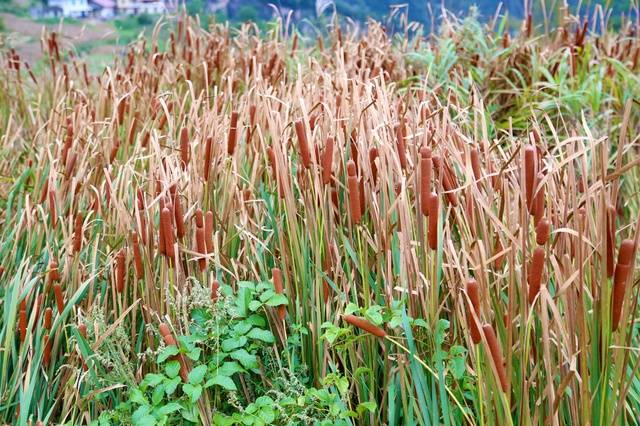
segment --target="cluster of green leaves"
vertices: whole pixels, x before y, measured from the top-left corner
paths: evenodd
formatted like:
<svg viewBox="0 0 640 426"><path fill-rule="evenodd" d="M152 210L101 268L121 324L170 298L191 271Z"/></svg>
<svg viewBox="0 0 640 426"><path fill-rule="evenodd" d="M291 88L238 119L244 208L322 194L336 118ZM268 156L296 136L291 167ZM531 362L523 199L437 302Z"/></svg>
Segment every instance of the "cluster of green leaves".
<svg viewBox="0 0 640 426"><path fill-rule="evenodd" d="M120 402L114 410L102 414L96 425L127 424L142 426L177 424L199 424L202 405L208 407L213 400L213 417L215 425L236 425L295 424L297 418L303 425L312 414L315 420L323 420L323 424L352 424L340 417L358 416L366 407L358 408L358 413L344 414L346 397L349 385L345 378L335 374L328 376L326 386L321 389L303 387L293 392L281 383L282 372L272 367L270 371L264 371L266 363L260 361L269 357L268 347L275 343L275 337L269 328L267 310L289 303L284 295L276 293L271 282L238 282L235 295L228 286L223 286L224 297L214 304L192 306L189 334L178 337L178 345L165 346L156 355L152 372L147 373L143 380L129 391L127 400ZM186 383L180 375L181 359L190 364ZM250 401L241 386L251 390L248 394L258 396ZM265 381L274 385L273 390L264 385Z"/></svg>

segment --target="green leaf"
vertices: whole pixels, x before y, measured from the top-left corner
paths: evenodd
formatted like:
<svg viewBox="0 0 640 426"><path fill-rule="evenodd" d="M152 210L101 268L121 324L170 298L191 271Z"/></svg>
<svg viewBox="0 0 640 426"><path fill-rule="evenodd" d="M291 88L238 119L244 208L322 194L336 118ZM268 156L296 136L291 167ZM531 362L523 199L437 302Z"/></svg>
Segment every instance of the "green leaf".
<svg viewBox="0 0 640 426"><path fill-rule="evenodd" d="M359 404L356 408L356 410L359 416L363 416L361 415L366 411L373 413L377 407L376 403L372 401L367 401L369 402L363 402Z"/></svg>
<svg viewBox="0 0 640 426"><path fill-rule="evenodd" d="M270 299L274 294L276 294L274 290L270 289L269 289L262 293L259 298L262 303L263 301L263 303Z"/></svg>
<svg viewBox="0 0 640 426"><path fill-rule="evenodd" d="M381 307L376 305L375 305L368 308L365 313L365 316L376 325L381 325L383 321L383 318L381 312Z"/></svg>
<svg viewBox="0 0 640 426"><path fill-rule="evenodd" d="M198 384L196 385L192 385L194 384L187 383L182 386L183 391L190 399L192 403L195 403L200 397L202 393L202 386Z"/></svg>
<svg viewBox="0 0 640 426"><path fill-rule="evenodd" d="M142 385L146 385L151 387L155 387L156 386L163 381L164 377L162 374L148 373L144 378L142 383L140 384Z"/></svg>
<svg viewBox="0 0 640 426"><path fill-rule="evenodd" d="M161 415L167 415L177 411L181 409L182 407L181 405L175 402L172 402L165 405L164 405L158 409L158 413Z"/></svg>
<svg viewBox="0 0 640 426"><path fill-rule="evenodd" d="M173 378L177 376L180 370L180 365L179 361L175 360L172 360L165 365L165 372L169 378Z"/></svg>
<svg viewBox="0 0 640 426"><path fill-rule="evenodd" d="M461 346L455 345L450 348L449 353L449 359L448 364L452 374L455 379L459 380L463 377L466 370L466 365L465 361L467 349Z"/></svg>
<svg viewBox="0 0 640 426"><path fill-rule="evenodd" d="M233 328L233 332L237 335L243 335L247 333L253 326L249 321L245 320L243 320L236 324Z"/></svg>
<svg viewBox="0 0 640 426"><path fill-rule="evenodd" d="M275 340L274 335L270 332L272 331L257 328L253 328L247 335L247 337L254 339L260 340L267 343L273 343Z"/></svg>
<svg viewBox="0 0 640 426"><path fill-rule="evenodd" d="M251 354L244 349L239 349L229 354L235 360L239 361L242 366L248 369L252 369L258 367L257 357L255 355Z"/></svg>
<svg viewBox="0 0 640 426"><path fill-rule="evenodd" d="M277 306L286 305L288 304L288 300L284 294L274 294L266 303L267 306L273 307Z"/></svg>
<svg viewBox="0 0 640 426"><path fill-rule="evenodd" d="M263 316L255 314L253 314L243 321L254 326L261 327L265 327L266 325L266 321Z"/></svg>
<svg viewBox="0 0 640 426"><path fill-rule="evenodd" d="M148 405L148 401L141 390L137 388L133 388L129 394L129 399L134 403L140 405Z"/></svg>
<svg viewBox="0 0 640 426"><path fill-rule="evenodd" d="M216 412L213 417L213 422L215 426L230 426L234 425L235 421L233 419L228 417L223 414Z"/></svg>
<svg viewBox="0 0 640 426"><path fill-rule="evenodd" d="M205 387L210 387L208 386L216 385L220 386L226 390L233 391L238 390L235 384L231 378L220 374L218 374L213 377L206 382Z"/></svg>
<svg viewBox="0 0 640 426"><path fill-rule="evenodd" d="M230 338L223 340L221 346L222 350L226 352L230 352L237 348L244 346L247 342L248 341L246 337L242 336L238 338Z"/></svg>
<svg viewBox="0 0 640 426"><path fill-rule="evenodd" d="M253 300L249 303L248 307L250 311L254 312L258 310L262 305L263 304L259 301L257 300Z"/></svg>
<svg viewBox="0 0 640 426"><path fill-rule="evenodd" d="M194 348L186 354L190 359L197 362L200 357L202 350L201 348Z"/></svg>
<svg viewBox="0 0 640 426"><path fill-rule="evenodd" d="M176 345L171 345L166 347L158 354L157 363L162 363L171 357L176 355L179 354L179 350Z"/></svg>
<svg viewBox="0 0 640 426"><path fill-rule="evenodd" d="M134 426L156 426L156 419L150 414L150 410L148 406L141 406L132 414L131 421Z"/></svg>
<svg viewBox="0 0 640 426"><path fill-rule="evenodd" d="M198 384L202 382L207 372L207 366L205 365L199 365L190 371L188 375L188 380L190 384Z"/></svg>
<svg viewBox="0 0 640 426"><path fill-rule="evenodd" d="M165 391L163 385L160 385L155 388L152 394L152 403L154 406L158 406L161 402L164 396Z"/></svg>
<svg viewBox="0 0 640 426"><path fill-rule="evenodd" d="M229 361L231 362L226 362L220 367L218 369L216 373L222 375L230 377L234 374L237 373L246 371L235 361Z"/></svg>
<svg viewBox="0 0 640 426"><path fill-rule="evenodd" d="M359 313L359 307L355 304L353 302L349 302L345 309L345 315L349 315L355 313Z"/></svg>
<svg viewBox="0 0 640 426"><path fill-rule="evenodd" d="M178 376L165 381L164 384L166 395L169 396L173 394L177 388L178 384L180 384L181 380L182 379Z"/></svg>

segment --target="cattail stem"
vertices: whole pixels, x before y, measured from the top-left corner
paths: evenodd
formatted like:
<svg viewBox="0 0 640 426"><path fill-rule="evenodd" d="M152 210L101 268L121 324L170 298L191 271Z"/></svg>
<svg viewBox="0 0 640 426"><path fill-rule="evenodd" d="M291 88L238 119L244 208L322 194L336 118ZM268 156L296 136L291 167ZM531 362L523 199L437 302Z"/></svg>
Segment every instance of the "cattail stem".
<svg viewBox="0 0 640 426"><path fill-rule="evenodd" d="M134 265L136 275L136 279L142 279L144 275L144 271L141 254L138 235L135 231L131 232L132 248L133 249Z"/></svg>
<svg viewBox="0 0 640 426"><path fill-rule="evenodd" d="M537 173L536 168L536 148L531 145L526 145L524 153L524 168L525 190L525 197L528 211L531 212L533 204L533 199Z"/></svg>
<svg viewBox="0 0 640 426"><path fill-rule="evenodd" d="M614 261L615 239L615 231L616 209L612 204L607 207L606 230L606 257L607 273L607 277L611 278L614 274Z"/></svg>
<svg viewBox="0 0 640 426"><path fill-rule="evenodd" d="M342 317L345 321L351 325L360 329L375 336L380 338L384 338L387 334L384 329L376 326L363 318L352 315L343 315Z"/></svg>

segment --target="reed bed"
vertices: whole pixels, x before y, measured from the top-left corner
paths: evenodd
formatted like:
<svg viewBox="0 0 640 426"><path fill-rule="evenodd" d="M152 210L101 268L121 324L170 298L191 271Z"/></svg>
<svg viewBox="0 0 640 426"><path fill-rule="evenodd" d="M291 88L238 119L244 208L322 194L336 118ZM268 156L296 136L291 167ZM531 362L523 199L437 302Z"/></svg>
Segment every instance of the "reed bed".
<svg viewBox="0 0 640 426"><path fill-rule="evenodd" d="M253 410L267 394L284 413L287 400L276 384L283 377L298 376L297 386L337 395L344 417L329 424L637 424L640 412L637 246L640 179L639 34L637 21L625 20L620 30L603 30L607 16L599 9L584 23L562 10L554 30L529 20L509 36L502 20L487 24L446 16L438 33L424 36L414 24L393 35L373 20L363 29L336 26L316 42L279 21L264 33L250 22L237 29L218 23L205 28L185 14L159 24L151 37L139 39L99 74L90 74L73 48L53 32L42 35L46 71L34 74L14 51L3 52L0 62L0 306L0 422L8 424L90 424L125 401L138 401L136 390L147 374L163 371L154 360L159 353L171 354L184 385L196 380L197 362L215 358L225 346L192 343L204 308L213 335L240 314L225 315L254 288L265 289L274 302L254 305L275 338L260 345L258 363L197 394L193 423L224 424L220 417ZM321 422L336 412L324 413L245 424ZM161 49L158 36L163 26L172 33ZM144 424L136 415L113 422Z"/></svg>

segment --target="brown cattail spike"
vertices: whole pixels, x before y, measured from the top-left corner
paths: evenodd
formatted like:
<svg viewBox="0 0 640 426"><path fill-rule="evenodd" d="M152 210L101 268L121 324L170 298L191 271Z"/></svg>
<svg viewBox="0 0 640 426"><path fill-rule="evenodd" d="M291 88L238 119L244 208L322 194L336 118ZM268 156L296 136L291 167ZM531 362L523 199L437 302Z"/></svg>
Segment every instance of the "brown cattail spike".
<svg viewBox="0 0 640 426"><path fill-rule="evenodd" d="M530 213L532 210L534 193L537 173L536 168L536 151L535 147L531 145L527 145L525 148L524 157L524 168L525 190L525 196L527 208Z"/></svg>
<svg viewBox="0 0 640 426"><path fill-rule="evenodd" d="M493 328L490 324L485 324L482 328L492 359L503 392L507 392L507 380L502 353L500 346Z"/></svg>
<svg viewBox="0 0 640 426"><path fill-rule="evenodd" d="M232 111L231 115L229 132L228 135L227 151L230 156L234 154L236 146L237 140L237 129L238 117L239 115L237 111Z"/></svg>
<svg viewBox="0 0 640 426"><path fill-rule="evenodd" d="M118 293L122 293L124 289L125 283L125 277L126 273L125 266L125 254L123 248L117 254L115 260L115 278L116 290Z"/></svg>
<svg viewBox="0 0 640 426"><path fill-rule="evenodd" d="M164 241L164 248L167 256L171 259L175 258L174 239L174 233L172 213L170 209L166 206L162 209L161 216L161 224L162 234Z"/></svg>
<svg viewBox="0 0 640 426"><path fill-rule="evenodd" d="M386 334L385 330L381 328L376 326L363 318L352 315L343 315L342 317L347 323L375 336L381 338L385 338Z"/></svg>
<svg viewBox="0 0 640 426"><path fill-rule="evenodd" d="M480 300L479 287L477 281L473 278L468 280L466 287L466 292L469 299L470 305L467 306L467 321L471 337L474 344L478 344L482 339L478 321L480 317Z"/></svg>
<svg viewBox="0 0 640 426"><path fill-rule="evenodd" d="M211 287L211 299L213 303L216 303L218 299L219 295L219 291L220 285L218 281L219 280L213 280Z"/></svg>
<svg viewBox="0 0 640 426"><path fill-rule="evenodd" d="M24 342L26 339L27 327L26 300L21 300L19 307L19 330L20 342Z"/></svg>
<svg viewBox="0 0 640 426"><path fill-rule="evenodd" d="M427 147L423 147L420 151L421 158L420 159L420 210L423 215L428 216L429 214L429 204L431 188L432 167L431 154L431 149Z"/></svg>
<svg viewBox="0 0 640 426"><path fill-rule="evenodd" d="M331 167L332 165L334 145L334 141L333 137L329 136L326 141L324 149L322 153L322 180L325 185L331 183L332 171Z"/></svg>
<svg viewBox="0 0 640 426"><path fill-rule="evenodd" d="M134 265L136 275L136 279L143 279L144 271L140 247L138 234L134 231L135 232L131 232L132 248L133 249Z"/></svg>
<svg viewBox="0 0 640 426"><path fill-rule="evenodd" d="M164 342L167 346L178 346L176 340L173 336L167 324L161 323L159 326L159 331L162 338ZM188 382L188 371L185 359L182 355L177 355L171 358L171 359L179 361L180 365L180 376L184 382Z"/></svg>
<svg viewBox="0 0 640 426"><path fill-rule="evenodd" d="M295 123L295 131L298 139L299 145L300 154L303 166L308 169L310 166L311 160L306 131L303 120L297 120Z"/></svg>
<svg viewBox="0 0 640 426"><path fill-rule="evenodd" d="M213 231L214 219L212 211L207 211L205 217L205 240L207 253L209 254L213 253Z"/></svg>
<svg viewBox="0 0 640 426"><path fill-rule="evenodd" d="M429 196L428 228L427 235L429 247L433 250L436 250L438 245L438 230L439 208L439 199L436 193L431 192Z"/></svg>
<svg viewBox="0 0 640 426"><path fill-rule="evenodd" d="M63 311L65 307L64 299L62 291L60 284L54 284L53 287L57 308L60 315Z"/></svg>
<svg viewBox="0 0 640 426"><path fill-rule="evenodd" d="M633 269L634 265L633 257L635 249L634 241L630 239L624 239L621 243L614 275L614 283L612 295L612 331L616 331L620 323L626 288L626 284L628 277Z"/></svg>
<svg viewBox="0 0 640 426"><path fill-rule="evenodd" d="M81 250L83 233L82 234L83 226L83 215L80 213L75 216L74 230L73 249L76 254Z"/></svg>
<svg viewBox="0 0 640 426"><path fill-rule="evenodd" d="M283 294L283 278L281 270L278 268L272 268L272 277L276 294ZM281 321L285 319L286 313L286 306L282 305L277 306L277 311L278 317Z"/></svg>
<svg viewBox="0 0 640 426"><path fill-rule="evenodd" d="M545 259L545 249L542 247L537 247L533 253L531 264L531 268L529 272L528 279L528 299L529 303L533 303L540 290L540 286L541 282Z"/></svg>
<svg viewBox="0 0 640 426"><path fill-rule="evenodd" d="M551 226L549 220L543 217L538 224L535 229L536 233L536 241L538 245L542 246L546 244L549 238L550 234L550 228Z"/></svg>
<svg viewBox="0 0 640 426"><path fill-rule="evenodd" d="M354 224L359 224L361 219L361 215L362 213L360 209L361 208L360 197L360 189L358 185L358 180L356 174L356 166L354 160L349 160L347 164L347 180L348 194L351 216L351 218Z"/></svg>
<svg viewBox="0 0 640 426"><path fill-rule="evenodd" d="M182 165L183 169L185 169L189 166L190 152L189 135L187 127L182 127L180 134L180 149Z"/></svg>

